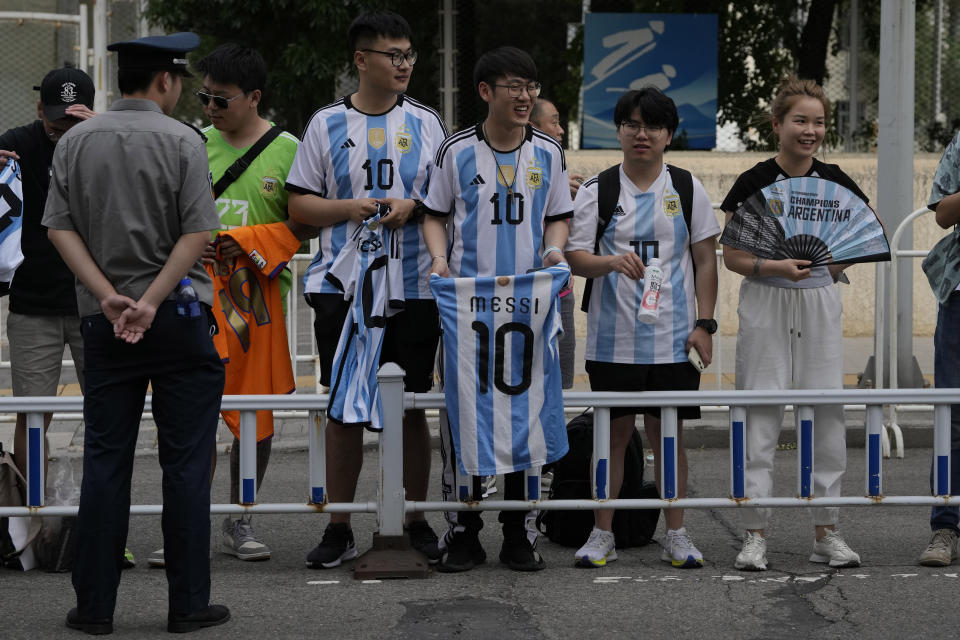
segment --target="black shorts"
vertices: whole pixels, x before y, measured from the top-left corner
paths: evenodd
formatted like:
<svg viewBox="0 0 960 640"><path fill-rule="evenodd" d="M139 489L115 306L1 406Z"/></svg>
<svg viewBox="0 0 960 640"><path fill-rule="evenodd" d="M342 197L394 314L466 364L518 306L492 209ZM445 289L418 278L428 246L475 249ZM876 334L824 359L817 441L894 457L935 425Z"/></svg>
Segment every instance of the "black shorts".
<svg viewBox="0 0 960 640"><path fill-rule="evenodd" d="M406 392L423 393L430 391L434 381L434 363L440 334L439 315L436 304L433 300L407 300L403 311L387 319L380 362L396 362L405 372L404 382ZM307 302L315 311L314 327L321 372L321 384L330 387L333 360L350 304L339 294L313 294L306 295Z"/></svg>
<svg viewBox="0 0 960 640"><path fill-rule="evenodd" d="M592 391L614 391L618 392L639 391L674 391L699 390L700 374L689 362L653 365L613 363L587 360L585 365ZM633 414L644 414L660 419L660 407L613 407L610 411L611 419ZM677 407L679 419L698 419L702 416L698 406Z"/></svg>

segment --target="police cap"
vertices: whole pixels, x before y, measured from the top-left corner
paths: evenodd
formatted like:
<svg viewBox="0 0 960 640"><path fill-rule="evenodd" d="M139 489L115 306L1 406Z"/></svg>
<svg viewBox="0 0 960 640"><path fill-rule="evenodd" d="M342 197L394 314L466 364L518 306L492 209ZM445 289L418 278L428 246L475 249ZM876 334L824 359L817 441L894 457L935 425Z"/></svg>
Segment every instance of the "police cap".
<svg viewBox="0 0 960 640"><path fill-rule="evenodd" d="M110 44L107 49L118 53L118 69L135 69L151 71L173 71L192 78L187 69L186 53L197 48L201 41L197 34L190 32L180 32L163 36L150 36L138 39Z"/></svg>

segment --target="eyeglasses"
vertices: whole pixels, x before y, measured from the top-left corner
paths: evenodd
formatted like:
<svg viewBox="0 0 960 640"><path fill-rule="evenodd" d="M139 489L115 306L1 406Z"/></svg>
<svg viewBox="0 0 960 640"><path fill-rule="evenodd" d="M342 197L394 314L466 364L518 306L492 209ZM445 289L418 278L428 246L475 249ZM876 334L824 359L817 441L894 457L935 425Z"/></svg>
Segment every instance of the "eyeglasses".
<svg viewBox="0 0 960 640"><path fill-rule="evenodd" d="M540 82L531 82L526 84L516 83L507 85L494 83L494 85L492 86L506 88L509 96L515 98L521 96L525 89L530 97L535 98L539 95L542 86Z"/></svg>
<svg viewBox="0 0 960 640"><path fill-rule="evenodd" d="M655 138L662 134L665 128L661 126L652 126L642 125L636 122L627 120L620 123L620 125L627 135L635 135L641 131L645 132L648 137Z"/></svg>
<svg viewBox="0 0 960 640"><path fill-rule="evenodd" d="M217 108L223 109L227 109L231 102L246 94L242 92L231 98L209 94L201 91L197 91L196 95L204 106L208 105L212 101Z"/></svg>
<svg viewBox="0 0 960 640"><path fill-rule="evenodd" d="M404 60L412 66L416 63L418 57L418 53L415 49L411 49L405 53L400 51L393 51L393 52L368 49L360 49L361 51L368 52L373 52L390 57L392 66L399 67L403 64Z"/></svg>

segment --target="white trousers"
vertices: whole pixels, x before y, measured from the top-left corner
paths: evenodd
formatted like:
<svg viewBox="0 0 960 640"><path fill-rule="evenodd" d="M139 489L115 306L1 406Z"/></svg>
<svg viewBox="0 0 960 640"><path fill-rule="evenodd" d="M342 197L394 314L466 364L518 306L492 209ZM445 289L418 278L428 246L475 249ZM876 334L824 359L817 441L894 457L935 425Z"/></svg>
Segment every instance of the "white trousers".
<svg viewBox="0 0 960 640"><path fill-rule="evenodd" d="M833 285L809 289L791 289L772 286L746 278L741 285L738 311L739 327L736 354L736 389L791 389L842 388L842 334L840 294ZM746 428L745 495L750 498L771 496L773 487L773 466L784 414L783 406L748 408ZM839 496L846 463L844 413L841 405L816 406L814 413L814 450L813 493L815 497ZM745 508L741 510L745 529L765 529L770 515L770 508ZM810 508L814 525L836 525L838 518L838 507ZM791 402L788 390L783 401Z"/></svg>

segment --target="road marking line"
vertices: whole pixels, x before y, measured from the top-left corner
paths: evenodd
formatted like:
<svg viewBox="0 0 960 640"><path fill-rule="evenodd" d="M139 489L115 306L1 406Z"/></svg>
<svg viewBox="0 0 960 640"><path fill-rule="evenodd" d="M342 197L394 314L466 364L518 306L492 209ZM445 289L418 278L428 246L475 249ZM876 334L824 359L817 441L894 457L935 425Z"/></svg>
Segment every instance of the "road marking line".
<svg viewBox="0 0 960 640"><path fill-rule="evenodd" d="M339 584L340 580L316 580L314 581L308 581L307 584L310 585L322 585Z"/></svg>

